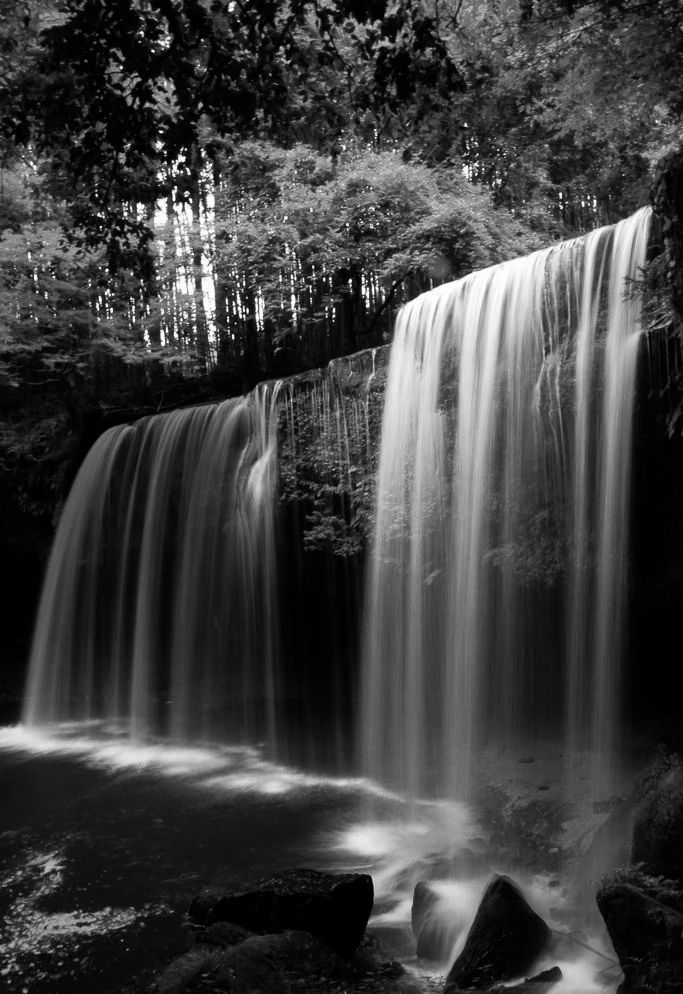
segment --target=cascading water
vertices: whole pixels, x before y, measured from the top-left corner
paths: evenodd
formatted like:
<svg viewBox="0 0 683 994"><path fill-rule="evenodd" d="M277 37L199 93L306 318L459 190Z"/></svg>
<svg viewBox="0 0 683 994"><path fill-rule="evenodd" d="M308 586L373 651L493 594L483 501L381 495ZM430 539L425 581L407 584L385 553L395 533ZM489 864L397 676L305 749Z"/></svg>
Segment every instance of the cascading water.
<svg viewBox="0 0 683 994"><path fill-rule="evenodd" d="M364 773L414 794L467 797L482 748L514 749L526 736L566 733L569 761L582 748L594 753L591 791L598 792L609 776L618 742L622 635L627 583L629 490L634 383L639 333L639 304L627 285L645 261L651 212L644 208L630 219L528 257L505 263L436 289L408 304L399 315L389 368L382 433L374 541L368 570L361 707L361 739Z"/></svg>
<svg viewBox="0 0 683 994"><path fill-rule="evenodd" d="M66 503L48 564L34 637L24 713L27 725L112 718L135 739L158 735L173 741L211 740L268 744L270 755L327 769L347 766L361 584L357 560L363 533L356 519L366 520L385 366L376 378L376 350L370 350L285 382L258 388L249 397L159 415L106 431L88 454Z"/></svg>
<svg viewBox="0 0 683 994"><path fill-rule="evenodd" d="M103 717L120 719L135 738L159 732L173 739L266 740L280 756L320 759L320 722L341 755L355 692L352 657L359 585L356 573L376 477L376 521L368 574L360 704L363 772L415 795L465 796L483 746L514 747L528 734L565 731L571 757L585 748L595 756L594 787L607 775L618 737L619 677L627 569L631 424L640 305L624 291L646 256L649 210L613 227L489 269L422 295L400 312L387 381L379 472L375 473L375 428L384 375L371 351L243 398L155 417L107 431L88 455L65 507L49 563L33 645L24 718L30 724ZM287 541L276 542L276 521L284 510Z"/></svg>
<svg viewBox="0 0 683 994"><path fill-rule="evenodd" d="M91 449L72 488L61 519L47 569L32 648L24 718L29 725L76 719L113 718L124 720L134 738L161 731L178 739L264 736L273 748L277 740L278 659L275 530L276 519L278 386L266 386L244 398L178 411L107 430Z"/></svg>

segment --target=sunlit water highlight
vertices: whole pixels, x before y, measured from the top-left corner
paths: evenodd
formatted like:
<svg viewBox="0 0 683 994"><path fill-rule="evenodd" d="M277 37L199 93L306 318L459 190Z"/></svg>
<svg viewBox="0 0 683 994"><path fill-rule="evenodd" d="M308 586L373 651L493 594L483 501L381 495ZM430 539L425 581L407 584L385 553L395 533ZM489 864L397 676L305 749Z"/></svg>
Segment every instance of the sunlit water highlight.
<svg viewBox="0 0 683 994"><path fill-rule="evenodd" d="M280 765L263 758L261 751L255 747L234 747L215 745L185 747L170 745L165 741L137 743L129 738L125 727L119 730L111 723L92 722L88 723L64 723L44 729L20 725L0 728L0 749L20 755L73 757L88 765L112 772L152 772L163 777L188 779L195 788L228 795L241 792L274 796L325 788L400 801L400 796L367 779L319 776Z"/></svg>
<svg viewBox="0 0 683 994"><path fill-rule="evenodd" d="M0 876L0 887L5 895L19 889L21 896L10 903L0 922L0 952L2 956L0 976L7 985L21 985L24 968L23 958L36 953L54 953L57 972L69 961L71 968L78 968L81 960L76 942L90 936L100 937L130 929L141 919L160 914L163 909L151 904L138 909L109 907L98 911L42 911L41 904L49 897L58 893L63 881L64 863L63 854L58 850L28 851L20 869L14 869ZM62 944L71 940L68 951L62 949Z"/></svg>

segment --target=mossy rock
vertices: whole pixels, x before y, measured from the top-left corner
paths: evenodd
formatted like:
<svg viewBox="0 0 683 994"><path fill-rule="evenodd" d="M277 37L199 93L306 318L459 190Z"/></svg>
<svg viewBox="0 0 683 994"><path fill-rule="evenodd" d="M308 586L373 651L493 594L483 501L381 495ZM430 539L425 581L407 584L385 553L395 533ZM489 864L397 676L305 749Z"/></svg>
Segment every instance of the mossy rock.
<svg viewBox="0 0 683 994"><path fill-rule="evenodd" d="M634 865L639 865L645 873L683 882L683 762L677 753L667 754L662 753L649 769L639 785L634 815L631 860Z"/></svg>

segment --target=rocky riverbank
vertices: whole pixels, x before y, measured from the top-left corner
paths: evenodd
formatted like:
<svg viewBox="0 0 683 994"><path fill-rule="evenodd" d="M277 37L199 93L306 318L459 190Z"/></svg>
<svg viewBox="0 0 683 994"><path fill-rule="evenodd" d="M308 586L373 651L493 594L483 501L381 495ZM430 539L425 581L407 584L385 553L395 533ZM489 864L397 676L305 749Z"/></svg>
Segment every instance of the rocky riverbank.
<svg viewBox="0 0 683 994"><path fill-rule="evenodd" d="M294 868L239 891L201 893L190 904L187 919L188 949L157 975L143 975L122 994L207 994L211 992L289 994L298 990L313 994L416 992L439 989L445 993L476 992L499 994L511 985L518 994L541 994L565 988L562 968L549 962L566 957L568 945L588 948L580 932L553 929L530 905L520 887L506 875L492 874L473 919L442 902L438 884L421 880L415 887L411 918L418 963L438 963L444 970L444 979L407 969L384 954L379 940L365 932L373 906L374 890L371 876L362 873L332 874ZM680 994L683 990L683 888L681 850L683 819L683 768L679 755L662 751L637 784L633 798L612 814L596 837L593 850L602 849L613 833L622 838L628 814L631 841L620 854L623 864L597 887L597 904L617 956L604 971L607 982L616 983L621 969L620 994ZM577 878L576 899L585 903L585 872L596 852L588 852Z"/></svg>

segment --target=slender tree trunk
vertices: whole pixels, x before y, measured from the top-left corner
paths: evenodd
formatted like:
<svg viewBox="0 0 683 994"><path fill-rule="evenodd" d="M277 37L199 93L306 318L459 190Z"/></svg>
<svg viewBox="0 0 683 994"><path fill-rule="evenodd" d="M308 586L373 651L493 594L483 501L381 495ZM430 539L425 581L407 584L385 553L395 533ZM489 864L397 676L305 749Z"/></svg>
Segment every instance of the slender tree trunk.
<svg viewBox="0 0 683 994"><path fill-rule="evenodd" d="M196 343L199 354L206 364L210 365L210 350L208 332L208 325L204 298L203 279L203 266L202 221L201 165L197 151L192 187L191 199L193 224L192 229L192 260L195 297L196 331Z"/></svg>
<svg viewBox="0 0 683 994"><path fill-rule="evenodd" d="M244 337L242 361L242 372L244 389L249 390L256 384L261 377L262 372L259 357L258 329L256 315L256 296L254 290L247 285L244 296L247 311L244 324Z"/></svg>

